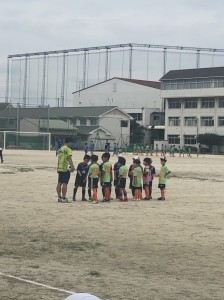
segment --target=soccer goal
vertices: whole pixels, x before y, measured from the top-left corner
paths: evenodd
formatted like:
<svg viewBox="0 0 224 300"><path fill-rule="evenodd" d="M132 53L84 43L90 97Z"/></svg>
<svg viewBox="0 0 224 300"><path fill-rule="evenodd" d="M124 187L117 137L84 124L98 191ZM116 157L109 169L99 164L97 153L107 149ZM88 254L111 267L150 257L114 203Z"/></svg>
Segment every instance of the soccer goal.
<svg viewBox="0 0 224 300"><path fill-rule="evenodd" d="M51 133L30 132L12 131L0 131L0 145L4 150L7 149L20 149L41 150L49 150L50 152L51 146Z"/></svg>

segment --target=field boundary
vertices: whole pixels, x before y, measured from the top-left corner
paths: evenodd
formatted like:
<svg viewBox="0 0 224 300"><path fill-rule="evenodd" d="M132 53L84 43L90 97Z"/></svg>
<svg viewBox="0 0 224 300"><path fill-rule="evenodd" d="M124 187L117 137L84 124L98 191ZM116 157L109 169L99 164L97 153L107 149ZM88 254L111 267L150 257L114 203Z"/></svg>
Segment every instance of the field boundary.
<svg viewBox="0 0 224 300"><path fill-rule="evenodd" d="M75 292L62 289L54 287L48 285L33 281L26 279L25 279L15 276L8 274L7 274L0 272L0 276L13 279L26 283L27 283L39 286L52 290L54 290L59 292L63 292L71 295L76 294Z"/></svg>

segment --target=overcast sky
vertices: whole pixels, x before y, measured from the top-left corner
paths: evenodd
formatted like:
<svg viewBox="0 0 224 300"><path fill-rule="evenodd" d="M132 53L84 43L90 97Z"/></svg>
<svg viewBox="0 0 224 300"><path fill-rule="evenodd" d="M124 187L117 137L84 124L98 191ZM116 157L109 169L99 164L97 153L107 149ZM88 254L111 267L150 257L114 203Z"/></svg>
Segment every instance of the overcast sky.
<svg viewBox="0 0 224 300"><path fill-rule="evenodd" d="M83 47L130 42L204 47L224 48L223 34L224 28L224 20L223 16L224 6L224 0L162 0L158 1L146 0L35 0L0 0L0 37L1 41L0 54L0 91L4 84L5 58L10 54Z"/></svg>
<svg viewBox="0 0 224 300"><path fill-rule="evenodd" d="M9 54L48 50L72 48L87 46L132 42L192 46L224 48L223 36L224 26L224 20L223 16L224 6L224 0L162 0L158 1L146 0L62 0L0 0L1 7L0 12L0 35L1 39L0 56L3 57Z"/></svg>

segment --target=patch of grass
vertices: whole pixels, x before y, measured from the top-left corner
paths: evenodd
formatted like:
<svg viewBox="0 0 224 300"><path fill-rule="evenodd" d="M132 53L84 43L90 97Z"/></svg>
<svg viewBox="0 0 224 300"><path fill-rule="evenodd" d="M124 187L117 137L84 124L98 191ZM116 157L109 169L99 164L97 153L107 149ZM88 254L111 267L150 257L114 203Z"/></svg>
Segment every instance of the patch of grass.
<svg viewBox="0 0 224 300"><path fill-rule="evenodd" d="M34 169L27 167L18 167L17 170L19 172L33 172L34 170Z"/></svg>
<svg viewBox="0 0 224 300"><path fill-rule="evenodd" d="M9 171L3 171L5 172L1 172L1 174L15 174L15 172Z"/></svg>
<svg viewBox="0 0 224 300"><path fill-rule="evenodd" d="M31 265L28 267L35 269L39 269L39 265Z"/></svg>
<svg viewBox="0 0 224 300"><path fill-rule="evenodd" d="M89 272L90 277L91 276L99 277L102 275L97 271L93 270Z"/></svg>
<svg viewBox="0 0 224 300"><path fill-rule="evenodd" d="M60 246L65 249L77 251L96 250L94 249L96 249L101 246L102 246L102 244L98 242L94 243L89 242L85 241L81 241L79 242L69 242L61 243L61 245Z"/></svg>

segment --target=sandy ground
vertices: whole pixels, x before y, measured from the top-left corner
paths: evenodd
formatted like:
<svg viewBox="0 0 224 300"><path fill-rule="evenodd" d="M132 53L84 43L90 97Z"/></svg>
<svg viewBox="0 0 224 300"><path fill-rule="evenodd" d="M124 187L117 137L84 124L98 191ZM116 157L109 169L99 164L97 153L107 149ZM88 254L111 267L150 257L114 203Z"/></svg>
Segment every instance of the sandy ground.
<svg viewBox="0 0 224 300"><path fill-rule="evenodd" d="M55 189L57 178L55 152L38 151L9 151L5 153L5 161L0 167L1 206L0 211L0 272L6 273L52 286L76 292L91 292L104 300L195 299L224 299L224 197L223 193L224 181L224 156L210 156L187 158L168 158L168 165L174 174L167 183L167 201L161 202L155 200L159 195L157 176L154 183L153 200L136 202L120 203L114 200L109 204L92 205L80 202L65 204L57 203ZM47 289L0 276L0 300L61 300L66 298L67 294ZM76 165L81 160L83 153L74 151L73 156ZM69 194L71 198L74 179L73 174L69 187ZM159 158L153 157L157 172L160 166ZM127 155L128 166L133 156ZM116 158L112 158L113 164Z"/></svg>

